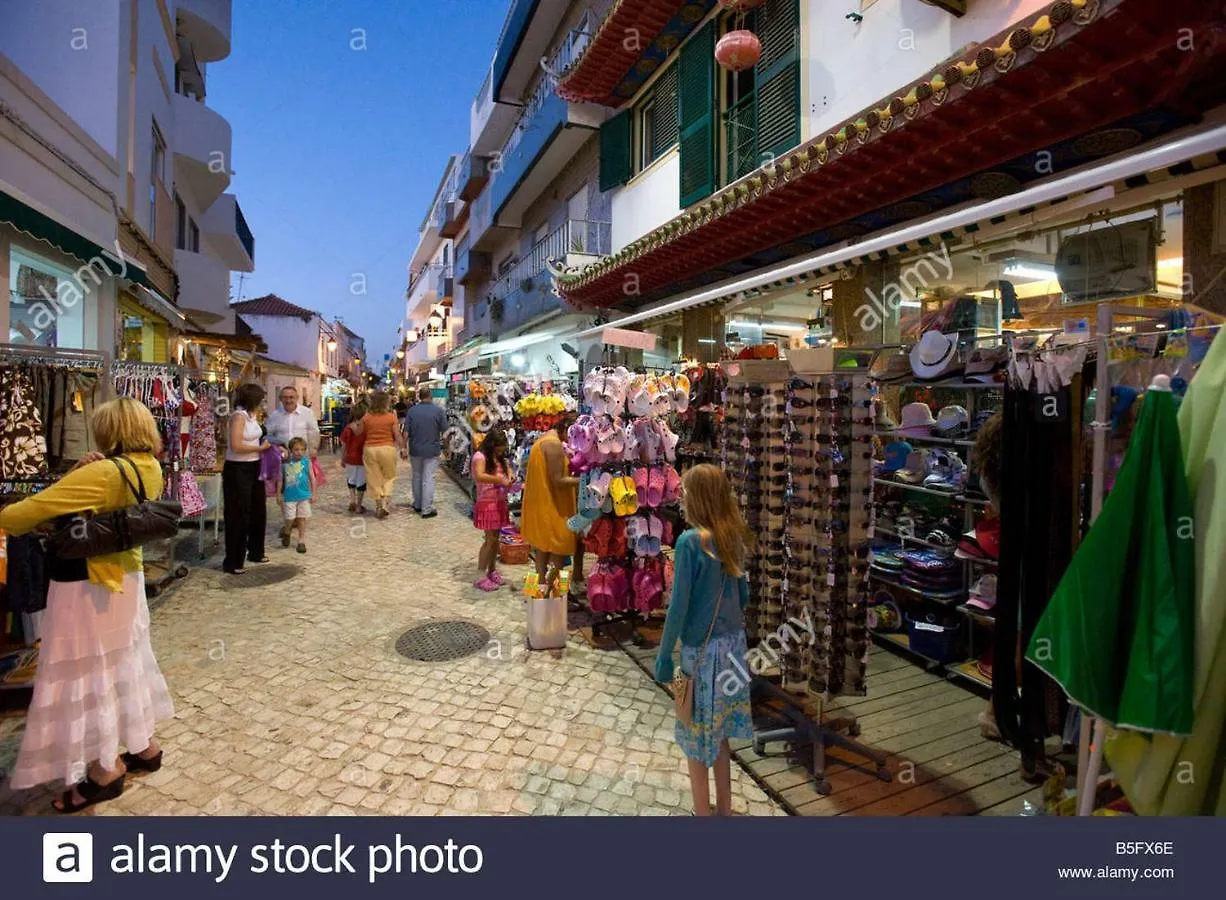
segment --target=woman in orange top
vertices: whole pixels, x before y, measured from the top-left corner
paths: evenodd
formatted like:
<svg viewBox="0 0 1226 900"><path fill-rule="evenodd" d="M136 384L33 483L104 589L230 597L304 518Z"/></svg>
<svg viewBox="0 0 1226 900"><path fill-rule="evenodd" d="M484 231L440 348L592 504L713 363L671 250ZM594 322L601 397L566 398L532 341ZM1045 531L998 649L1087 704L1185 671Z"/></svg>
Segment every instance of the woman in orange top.
<svg viewBox="0 0 1226 900"><path fill-rule="evenodd" d="M521 521L521 532L524 539L535 551L537 570L543 584L551 567L560 569L567 557L575 554L576 536L567 528L567 520L576 513L578 479L570 475L563 437L574 420L574 416L564 416L554 430L548 431L537 440L530 451L524 488Z"/></svg>
<svg viewBox="0 0 1226 900"><path fill-rule="evenodd" d="M375 505L376 518L386 518L389 514L389 503L397 473L396 448L401 459L408 459L408 452L403 431L395 414L391 409L391 402L388 393L380 391L372 395L369 412L352 428L356 434L364 437L363 461L366 473L367 486Z"/></svg>

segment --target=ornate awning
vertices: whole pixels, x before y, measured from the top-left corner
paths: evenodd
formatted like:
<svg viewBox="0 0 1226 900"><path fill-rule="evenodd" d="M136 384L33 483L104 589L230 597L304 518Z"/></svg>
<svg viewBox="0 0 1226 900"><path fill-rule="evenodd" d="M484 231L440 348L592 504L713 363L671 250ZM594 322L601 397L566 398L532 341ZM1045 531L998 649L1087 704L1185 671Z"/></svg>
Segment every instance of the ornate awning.
<svg viewBox="0 0 1226 900"><path fill-rule="evenodd" d="M590 102L617 108L636 94L658 68L704 18L715 4L715 0L616 0L583 54L560 78L556 93L571 102Z"/></svg>
<svg viewBox="0 0 1226 900"><path fill-rule="evenodd" d="M840 128L809 141L722 190L609 257L557 277L558 291L571 303L606 307L646 302L723 279L969 201L1008 195L1036 180L1125 150L1198 119L1205 109L1226 100L1226 80L1219 75L1226 60L1226 10L1195 0L1057 0L1040 13L984 43L971 57L952 58L936 72L858 114Z"/></svg>

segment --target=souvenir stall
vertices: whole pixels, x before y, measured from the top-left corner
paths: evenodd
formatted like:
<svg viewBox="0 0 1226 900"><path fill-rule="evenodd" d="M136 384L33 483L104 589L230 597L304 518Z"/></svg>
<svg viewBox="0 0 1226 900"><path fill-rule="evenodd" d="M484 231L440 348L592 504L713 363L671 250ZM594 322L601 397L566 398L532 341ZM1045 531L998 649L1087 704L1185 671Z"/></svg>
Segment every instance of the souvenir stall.
<svg viewBox="0 0 1226 900"><path fill-rule="evenodd" d="M678 505L681 481L675 465L679 439L667 423L670 416L689 406L689 379L675 379L670 375L631 374L625 367L600 367L588 373L583 383L583 414L569 430L567 442L571 452L571 471L580 475L578 511L568 526L580 536L585 553L595 558L586 576L586 604L593 617L594 635L615 621L641 622L653 611L664 607L671 589L671 561L668 552L683 527Z"/></svg>
<svg viewBox="0 0 1226 900"><path fill-rule="evenodd" d="M219 448L224 448L224 424L218 420L217 409L221 395L219 385L202 373L181 367L116 361L111 368L112 386L116 394L139 400L149 408L158 424L163 443L162 461L165 484L163 497L180 502L185 520L194 520L198 531L198 557L204 558L205 519L211 511L214 517L215 539L221 499ZM176 542L172 540L163 548L146 548L145 559L147 589L153 597L172 579L186 577L189 569L176 561Z"/></svg>
<svg viewBox="0 0 1226 900"><path fill-rule="evenodd" d="M683 472L695 464L719 462L719 436L724 414L724 399L727 380L722 368L718 364L683 361L678 367L676 382L679 392L672 425L680 438L677 467Z"/></svg>
<svg viewBox="0 0 1226 900"><path fill-rule="evenodd" d="M97 352L18 345L0 345L0 432L7 438L0 447L0 505L16 502L51 485L94 446L88 420L106 392L104 357ZM37 663L38 623L46 602L47 582L37 536L12 537L0 533L0 705L24 705L28 700Z"/></svg>

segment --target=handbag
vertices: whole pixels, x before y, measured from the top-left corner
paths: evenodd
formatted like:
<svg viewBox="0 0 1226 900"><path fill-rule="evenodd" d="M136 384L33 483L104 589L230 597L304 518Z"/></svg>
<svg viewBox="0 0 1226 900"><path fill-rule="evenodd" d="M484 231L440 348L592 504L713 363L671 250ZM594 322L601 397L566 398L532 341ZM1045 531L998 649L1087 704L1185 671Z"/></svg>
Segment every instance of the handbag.
<svg viewBox="0 0 1226 900"><path fill-rule="evenodd" d="M679 666L672 679L672 686L676 718L685 725L693 724L694 682L692 675L686 675ZM726 578L725 576L706 637L692 667L697 672L710 639L721 607L726 587Z"/></svg>
<svg viewBox="0 0 1226 900"><path fill-rule="evenodd" d="M122 457L109 459L115 465L128 488L137 500L137 504L113 511L91 516L78 514L47 538L47 551L62 560L87 559L96 556L122 552L153 541L177 536L181 505L174 501L149 501L139 471L129 458ZM119 459L128 463L136 475L138 484L134 487Z"/></svg>
<svg viewBox="0 0 1226 900"><path fill-rule="evenodd" d="M315 481L317 486L321 486L327 483L327 477L323 467L318 458L311 458L311 468L314 474Z"/></svg>

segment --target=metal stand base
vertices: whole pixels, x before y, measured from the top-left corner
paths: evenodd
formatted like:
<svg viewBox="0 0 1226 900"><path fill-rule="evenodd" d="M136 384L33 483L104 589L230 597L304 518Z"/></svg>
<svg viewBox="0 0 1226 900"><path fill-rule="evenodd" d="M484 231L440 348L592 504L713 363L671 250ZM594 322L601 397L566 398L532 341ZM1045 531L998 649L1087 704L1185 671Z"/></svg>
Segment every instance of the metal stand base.
<svg viewBox="0 0 1226 900"><path fill-rule="evenodd" d="M875 777L887 783L892 781L892 774L886 767L885 755L872 750L849 738L859 736L860 730L856 719L847 717L815 722L810 719L795 698L765 678L755 677L751 685L751 695L765 695L782 703L780 727L755 730L752 749L761 757L767 757L766 748L768 743L783 742L797 746L808 743L813 747L813 771L816 790L822 795L829 795L833 789L826 777L826 764L825 751L827 746L841 747L875 764Z"/></svg>

